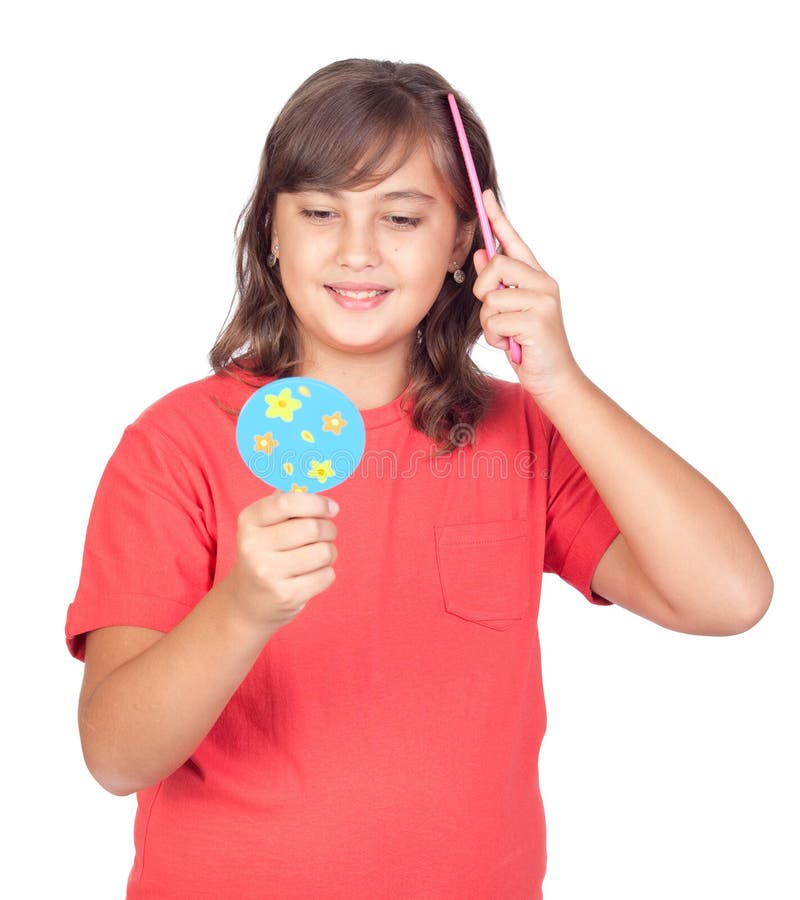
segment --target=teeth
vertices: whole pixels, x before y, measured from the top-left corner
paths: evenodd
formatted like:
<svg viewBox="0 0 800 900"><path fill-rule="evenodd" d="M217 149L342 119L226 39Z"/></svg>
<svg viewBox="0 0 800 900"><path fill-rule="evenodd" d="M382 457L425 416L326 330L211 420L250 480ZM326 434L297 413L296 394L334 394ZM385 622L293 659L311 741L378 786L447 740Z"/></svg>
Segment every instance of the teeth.
<svg viewBox="0 0 800 900"><path fill-rule="evenodd" d="M339 295L352 299L371 299L385 292L380 290L360 291L343 290L332 288Z"/></svg>

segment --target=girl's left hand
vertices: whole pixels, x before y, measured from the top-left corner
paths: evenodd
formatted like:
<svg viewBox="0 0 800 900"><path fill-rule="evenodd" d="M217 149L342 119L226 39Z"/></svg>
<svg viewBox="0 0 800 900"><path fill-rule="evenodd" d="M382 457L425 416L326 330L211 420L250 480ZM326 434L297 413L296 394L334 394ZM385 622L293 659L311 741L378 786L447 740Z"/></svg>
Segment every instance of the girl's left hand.
<svg viewBox="0 0 800 900"><path fill-rule="evenodd" d="M508 350L508 338L513 337L521 347L521 363L512 365L522 385L534 398L543 397L563 387L581 373L568 344L563 322L558 284L541 267L530 250L511 225L491 191L486 190L483 198L492 229L500 243L501 251L490 261L485 250L478 250L473 257L478 275L474 287L474 294L483 304L479 317L488 345ZM499 289L500 282L507 288Z"/></svg>

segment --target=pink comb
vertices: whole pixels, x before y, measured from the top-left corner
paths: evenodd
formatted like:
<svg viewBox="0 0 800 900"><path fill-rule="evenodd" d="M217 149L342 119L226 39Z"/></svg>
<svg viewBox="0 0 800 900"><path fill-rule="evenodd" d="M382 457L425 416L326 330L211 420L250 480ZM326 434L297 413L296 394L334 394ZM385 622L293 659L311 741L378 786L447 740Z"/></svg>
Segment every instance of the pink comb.
<svg viewBox="0 0 800 900"><path fill-rule="evenodd" d="M456 100L453 94L449 92L448 100L455 125L473 196L478 216L484 244L489 260L496 256L496 240L491 228L482 198L482 193L470 147ZM513 338L509 337L509 350L512 362L518 365L521 361L521 349L519 345ZM501 283L497 286L501 289L506 287Z"/></svg>

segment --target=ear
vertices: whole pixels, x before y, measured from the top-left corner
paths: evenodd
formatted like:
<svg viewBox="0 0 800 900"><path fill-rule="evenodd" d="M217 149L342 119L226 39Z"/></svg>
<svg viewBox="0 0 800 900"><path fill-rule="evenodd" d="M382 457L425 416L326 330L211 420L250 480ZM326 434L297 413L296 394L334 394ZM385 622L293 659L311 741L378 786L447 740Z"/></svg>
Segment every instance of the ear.
<svg viewBox="0 0 800 900"><path fill-rule="evenodd" d="M477 220L470 222L460 222L458 228L454 245L452 258L458 262L463 268L469 261L467 257L473 241Z"/></svg>

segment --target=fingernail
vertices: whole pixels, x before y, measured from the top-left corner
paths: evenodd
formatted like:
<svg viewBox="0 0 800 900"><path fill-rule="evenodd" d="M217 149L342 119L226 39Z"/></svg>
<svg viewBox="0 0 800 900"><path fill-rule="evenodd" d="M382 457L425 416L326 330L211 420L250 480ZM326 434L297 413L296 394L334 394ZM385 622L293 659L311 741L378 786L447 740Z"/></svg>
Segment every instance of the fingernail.
<svg viewBox="0 0 800 900"><path fill-rule="evenodd" d="M334 501L328 498L327 502L328 502L329 511L331 516L335 516L339 511L339 505Z"/></svg>

